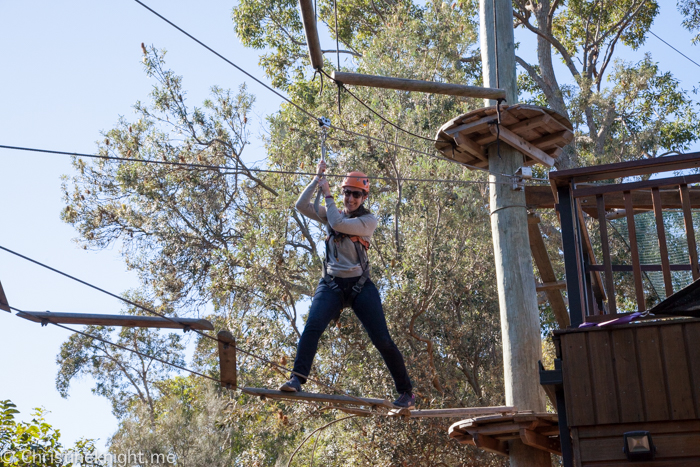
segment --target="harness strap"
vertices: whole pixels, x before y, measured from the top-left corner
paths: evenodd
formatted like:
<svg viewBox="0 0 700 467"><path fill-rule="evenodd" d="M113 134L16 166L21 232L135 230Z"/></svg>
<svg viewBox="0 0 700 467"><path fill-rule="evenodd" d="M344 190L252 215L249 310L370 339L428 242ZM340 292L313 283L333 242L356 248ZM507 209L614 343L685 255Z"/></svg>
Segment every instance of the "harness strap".
<svg viewBox="0 0 700 467"><path fill-rule="evenodd" d="M369 246L369 242L359 236L349 236L344 234L340 234L329 227L329 234L326 239L326 257L323 264L323 280L330 288L340 294L343 301L343 307L352 306L356 298L361 292L364 285L370 277L370 267L367 252ZM327 266L329 259L330 243L330 239L336 236L341 238L346 236L352 241L355 246L359 261L363 272L358 281L353 286L348 300L346 300L344 292L335 282L333 277L327 273ZM337 321L340 314L333 320Z"/></svg>

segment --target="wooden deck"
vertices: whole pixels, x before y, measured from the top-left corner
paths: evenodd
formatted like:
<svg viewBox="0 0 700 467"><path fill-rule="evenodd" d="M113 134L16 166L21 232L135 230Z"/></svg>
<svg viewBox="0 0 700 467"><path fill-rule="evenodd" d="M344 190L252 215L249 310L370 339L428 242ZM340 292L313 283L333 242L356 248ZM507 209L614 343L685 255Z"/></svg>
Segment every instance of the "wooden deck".
<svg viewBox="0 0 700 467"><path fill-rule="evenodd" d="M516 414L480 417L460 421L452 425L448 430L449 436L462 444L468 444L499 455L508 456L508 441L514 439L521 439L524 444L559 455L561 455L557 414L543 413L522 412Z"/></svg>
<svg viewBox="0 0 700 467"><path fill-rule="evenodd" d="M501 105L501 121L500 128L496 128L497 111L495 106L479 109L459 116L444 124L437 133L435 146L444 156L450 159L483 168L488 168L488 155L487 146L500 138L502 142L514 147L524 155L525 165L532 165L538 163L548 166L553 166L563 147L573 140L572 126L567 118L547 108L523 104Z"/></svg>

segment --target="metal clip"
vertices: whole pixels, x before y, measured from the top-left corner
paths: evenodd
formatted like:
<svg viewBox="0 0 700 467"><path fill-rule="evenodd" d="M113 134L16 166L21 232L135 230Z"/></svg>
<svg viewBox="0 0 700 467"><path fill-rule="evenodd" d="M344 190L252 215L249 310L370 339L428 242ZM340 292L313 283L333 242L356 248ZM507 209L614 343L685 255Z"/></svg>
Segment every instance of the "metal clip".
<svg viewBox="0 0 700 467"><path fill-rule="evenodd" d="M523 191L524 189L526 179L532 179L532 167L522 167L517 170L513 176L513 180L512 191Z"/></svg>

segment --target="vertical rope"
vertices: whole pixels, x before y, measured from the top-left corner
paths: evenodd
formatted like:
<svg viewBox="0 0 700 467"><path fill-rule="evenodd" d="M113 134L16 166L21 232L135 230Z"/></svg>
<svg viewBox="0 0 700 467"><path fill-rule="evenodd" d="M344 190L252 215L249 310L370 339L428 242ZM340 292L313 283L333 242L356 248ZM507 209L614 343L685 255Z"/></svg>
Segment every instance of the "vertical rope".
<svg viewBox="0 0 700 467"><path fill-rule="evenodd" d="M336 45L337 70L340 71L339 48L339 44L338 21L338 17L337 0L334 0L335 25ZM341 113L341 85L337 82L338 86L337 95L338 115L342 114Z"/></svg>

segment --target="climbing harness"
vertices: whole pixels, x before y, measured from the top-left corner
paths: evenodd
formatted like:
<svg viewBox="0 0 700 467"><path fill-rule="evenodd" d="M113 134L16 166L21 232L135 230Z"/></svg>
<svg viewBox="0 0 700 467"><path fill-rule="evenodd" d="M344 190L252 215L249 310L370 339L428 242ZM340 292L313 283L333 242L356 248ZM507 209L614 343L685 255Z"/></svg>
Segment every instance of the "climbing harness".
<svg viewBox="0 0 700 467"><path fill-rule="evenodd" d="M326 256L323 263L323 274L322 279L330 289L340 294L343 303L341 310L347 307L351 307L357 297L361 292L365 284L370 277L371 268L369 262L367 251L370 246L369 242L360 236L352 236L338 232L328 226L329 233L325 240L326 252ZM352 287L349 295L334 281L335 277L327 273L327 266L330 258L331 250L331 246L333 246L336 260L338 259L338 246L346 238L353 242L362 270L362 274L357 281ZM340 314L339 310L333 320L337 322ZM332 241L335 245L330 245Z"/></svg>

